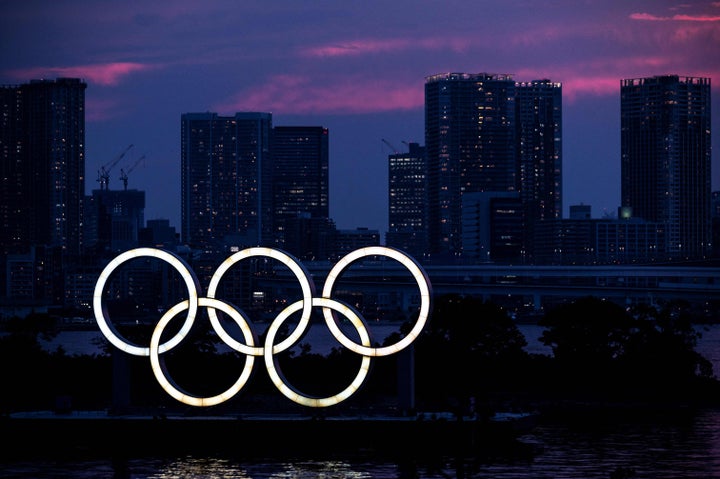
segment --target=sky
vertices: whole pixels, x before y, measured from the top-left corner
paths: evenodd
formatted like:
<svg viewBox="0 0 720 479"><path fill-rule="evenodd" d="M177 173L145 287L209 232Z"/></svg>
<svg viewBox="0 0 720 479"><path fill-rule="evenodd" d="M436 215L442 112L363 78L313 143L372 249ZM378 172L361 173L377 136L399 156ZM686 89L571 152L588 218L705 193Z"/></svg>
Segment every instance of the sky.
<svg viewBox="0 0 720 479"><path fill-rule="evenodd" d="M242 111L272 112L274 126L327 126L330 137L330 215L340 229L366 228L387 231L387 156L413 142L424 145L424 84L426 76L449 72L511 74L517 82L546 78L563 84L563 214L567 218L569 205L590 204L594 218L615 214L620 202L620 80L667 74L712 78L712 189L720 191L720 1L612 0L177 0L62 0L0 1L0 84L19 84L42 78L77 77L86 81L86 194L99 187L97 172L133 145L111 171L109 189L121 189L120 170L128 171L128 189L146 190L146 219L168 219L180 232L180 120L182 113L210 111L229 116Z"/></svg>

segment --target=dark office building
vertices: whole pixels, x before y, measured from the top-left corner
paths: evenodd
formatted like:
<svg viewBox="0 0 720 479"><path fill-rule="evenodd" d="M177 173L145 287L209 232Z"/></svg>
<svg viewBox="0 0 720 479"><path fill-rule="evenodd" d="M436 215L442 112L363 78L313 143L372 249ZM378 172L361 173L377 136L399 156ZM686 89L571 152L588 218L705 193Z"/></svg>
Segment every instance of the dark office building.
<svg viewBox="0 0 720 479"><path fill-rule="evenodd" d="M465 264L485 263L489 262L509 264L519 264L524 261L523 238L523 208L518 192L483 192L464 194L462 201L462 236L463 250L462 259Z"/></svg>
<svg viewBox="0 0 720 479"><path fill-rule="evenodd" d="M380 235L379 231L361 227L354 229L337 230L336 235L337 257L341 257L358 249L368 247L380 245Z"/></svg>
<svg viewBox="0 0 720 479"><path fill-rule="evenodd" d="M516 82L516 100L517 142L519 166L520 196L523 205L524 217L524 249L529 261L534 262L535 231L537 222L560 219L562 214L562 85L558 83L544 79L528 82Z"/></svg>
<svg viewBox="0 0 720 479"><path fill-rule="evenodd" d="M710 79L669 75L621 80L621 194L622 206L631 207L633 216L647 221L666 224L666 257L677 259L703 259L711 252L711 132Z"/></svg>
<svg viewBox="0 0 720 479"><path fill-rule="evenodd" d="M213 113L183 113L181 120L181 202L182 241L194 248L201 248L207 251L221 251L229 245L238 246L253 246L270 243L272 211L270 191L271 173L270 139L272 126L271 113L243 112L231 117L223 117Z"/></svg>
<svg viewBox="0 0 720 479"><path fill-rule="evenodd" d="M425 84L425 136L428 159L428 209L429 253L444 256L453 256L461 253L461 200L464 193L492 191L517 191L519 184L517 161L515 109L515 83L509 75L452 73L427 76Z"/></svg>
<svg viewBox="0 0 720 479"><path fill-rule="evenodd" d="M145 227L139 232L139 242L140 246L162 248L172 250L176 250L178 239L176 231L174 227L170 226L169 220L165 219L155 219L153 220L148 220Z"/></svg>
<svg viewBox="0 0 720 479"><path fill-rule="evenodd" d="M308 220L326 222L329 218L329 138L328 129L320 126L279 126L272 129L272 151L273 163L272 188L274 238L277 245L284 248L291 246L294 240L291 236L293 232L289 227L291 223L295 225ZM305 256L309 254L318 258L325 256L328 252L318 251L293 251L289 249L291 253ZM308 240L305 244L319 244L313 240Z"/></svg>
<svg viewBox="0 0 720 479"><path fill-rule="evenodd" d="M44 278L35 278L35 284L51 284L52 293L35 291L35 298L62 303L62 271L78 262L82 246L82 210L85 186L85 83L78 79L60 78L55 80L33 80L26 84L0 87L0 105L2 112L0 119L0 248L3 260L9 254L27 254L33 252L34 261L39 262Z"/></svg>
<svg viewBox="0 0 720 479"><path fill-rule="evenodd" d="M87 251L93 251L99 255L118 253L139 246L140 232L144 228L145 192L139 190L131 189L129 190L93 190L92 195L86 198L85 211L85 242Z"/></svg>
<svg viewBox="0 0 720 479"><path fill-rule="evenodd" d="M427 254L428 250L427 223L428 206L427 193L427 158L425 148L415 143L408 143L409 151L405 153L395 153L388 156L388 213L389 227L385 240L386 245L394 247L406 252L419 260Z"/></svg>

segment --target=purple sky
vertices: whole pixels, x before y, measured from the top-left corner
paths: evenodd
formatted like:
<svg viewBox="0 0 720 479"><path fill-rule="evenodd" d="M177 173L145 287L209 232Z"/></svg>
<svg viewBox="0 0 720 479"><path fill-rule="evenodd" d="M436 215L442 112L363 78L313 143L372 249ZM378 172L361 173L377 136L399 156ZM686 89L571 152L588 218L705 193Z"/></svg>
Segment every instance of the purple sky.
<svg viewBox="0 0 720 479"><path fill-rule="evenodd" d="M0 7L0 84L20 84L36 78L79 77L87 81L86 192L98 188L97 171L132 143L133 147L111 173L110 189L121 189L120 171L146 155L129 176L128 187L147 190L146 219L168 218L179 231L180 114L207 111L229 116L238 111L272 111L274 125L318 125L330 129L330 214L340 228L370 227L384 233L387 228L387 155L393 152L383 139L404 152L406 142L424 143L424 77L442 72L509 73L518 81L546 78L563 83L563 144L564 215L572 204L592 204L593 217L615 212L620 200L619 123L620 79L666 74L712 77L713 92L713 190L720 189L720 17L720 1L604 0L362 0L277 0L167 1L28 0L5 2Z"/></svg>

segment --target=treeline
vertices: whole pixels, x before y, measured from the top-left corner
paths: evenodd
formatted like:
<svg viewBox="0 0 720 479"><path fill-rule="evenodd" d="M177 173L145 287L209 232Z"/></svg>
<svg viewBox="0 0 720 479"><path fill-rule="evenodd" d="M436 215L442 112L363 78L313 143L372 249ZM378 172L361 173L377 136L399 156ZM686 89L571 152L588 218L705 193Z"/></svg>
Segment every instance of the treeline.
<svg viewBox="0 0 720 479"><path fill-rule="evenodd" d="M528 354L526 340L511 317L499 305L474 297L450 295L435 298L430 320L411 348L398 354L371 360L372 367L361 389L349 399L326 412L393 411L404 414L419 411L450 411L459 414L483 414L498 410L531 409L570 404L720 405L720 385L710 362L695 350L699 337L681 301L656 308L644 305L627 308L590 296L551 309L539 322L545 329L540 341L552 350L552 355ZM0 337L1 411L54 410L90 410L171 412L193 410L166 395L153 375L148 357L129 356L104 343L106 354L70 356L61 349L46 352L38 342L57 331L48 316L37 314L9 322L6 334ZM162 355L172 381L195 396L211 396L224 390L238 378L247 358L238 352L224 352L208 321L196 321L197 326L178 348ZM288 384L304 394L322 397L337 394L351 383L360 368L361 357L340 346L324 357L306 347L277 355L278 366ZM280 394L268 377L262 357L256 357L251 379L235 397L207 412L239 412L308 411ZM153 331L150 326L135 326L122 331L126 338L146 345ZM387 345L395 342L414 325L411 320L384 341Z"/></svg>

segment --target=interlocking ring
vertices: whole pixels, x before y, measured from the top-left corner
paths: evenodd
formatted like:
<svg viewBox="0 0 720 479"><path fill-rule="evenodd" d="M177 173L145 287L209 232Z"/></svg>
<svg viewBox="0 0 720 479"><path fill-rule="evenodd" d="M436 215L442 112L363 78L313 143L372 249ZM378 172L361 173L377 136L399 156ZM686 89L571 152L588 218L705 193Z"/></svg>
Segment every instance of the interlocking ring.
<svg viewBox="0 0 720 479"><path fill-rule="evenodd" d="M123 253L111 261L100 274L93 296L93 310L101 331L114 346L130 355L149 356L154 375L163 389L172 397L185 404L196 406L210 406L219 404L231 398L243 388L251 375L255 357L263 357L270 379L281 393L296 403L311 407L327 407L345 400L358 390L368 374L371 358L393 354L409 346L421 332L430 315L431 291L430 282L424 270L415 260L398 250L387 247L376 246L358 249L343 257L329 272L321 297L315 297L315 287L310 275L294 257L277 249L258 247L244 249L227 258L212 276L206 297L201 297L199 282L187 264L173 253L153 248L138 248ZM395 344L379 348L372 347L367 325L363 317L351 306L330 298L335 283L350 264L366 256L386 256L399 262L411 272L420 289L420 311L415 325L406 336ZM188 298L172 307L161 317L153 331L149 347L136 345L123 338L108 319L102 298L106 284L112 273L124 262L139 257L153 257L167 262L179 272L188 290ZM290 385L282 375L276 358L277 354L290 348L305 335L313 307L321 307L325 321L333 336L344 346L362 356L359 371L348 387L339 393L323 398L307 396ZM211 397L197 397L185 391L171 379L160 355L176 346L190 332L200 306L207 308L212 327L221 339L233 349L247 356L244 366L237 380L226 391ZM215 298L218 286L224 274L239 261L253 257L266 257L277 260L289 268L299 281L302 291L302 298L283 309L269 325L263 346L259 346L257 336L245 314L236 306ZM226 313L239 326L245 342L238 341L224 329L216 314L216 309ZM186 310L187 316L180 330L168 341L160 343L164 329L173 318ZM289 317L300 311L301 316L295 329L280 343L275 344L275 338L280 328ZM360 345L347 337L338 326L336 314L340 314L349 320L358 333Z"/></svg>

